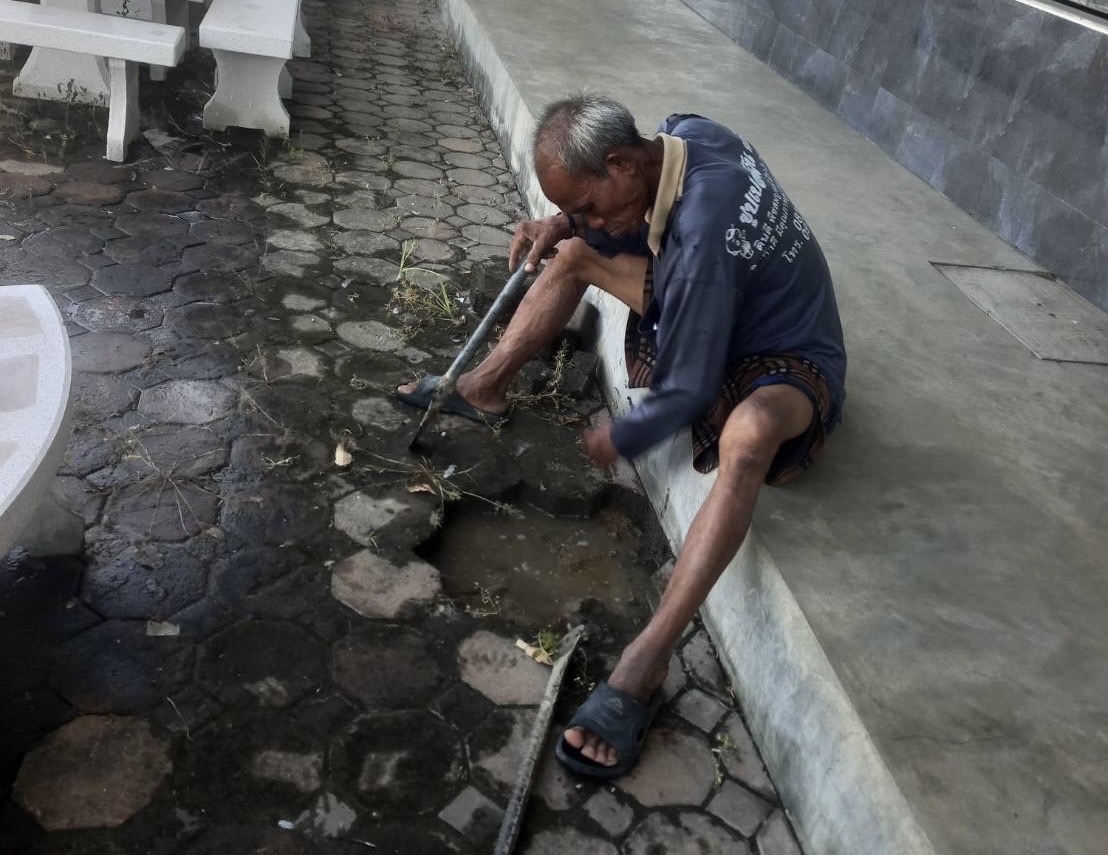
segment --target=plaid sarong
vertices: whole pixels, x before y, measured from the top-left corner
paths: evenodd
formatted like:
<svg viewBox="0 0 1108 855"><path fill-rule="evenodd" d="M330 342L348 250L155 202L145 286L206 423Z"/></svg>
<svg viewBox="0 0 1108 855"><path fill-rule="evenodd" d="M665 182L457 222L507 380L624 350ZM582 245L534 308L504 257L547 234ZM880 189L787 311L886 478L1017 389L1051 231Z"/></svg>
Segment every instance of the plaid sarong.
<svg viewBox="0 0 1108 855"><path fill-rule="evenodd" d="M807 394L815 409L812 423L804 433L782 444L765 478L767 484L776 486L791 480L810 467L826 441L825 421L830 411L829 388L818 366L800 355L785 352L756 354L741 358L728 367L719 399L710 411L691 426L692 464L701 473L712 472L719 464L718 443L728 417L738 404L760 387L781 383L794 386ZM641 317L632 310L627 321L624 342L629 388L649 388L656 359L653 338L640 332ZM648 307L653 299L653 266L648 263L644 282L643 307Z"/></svg>

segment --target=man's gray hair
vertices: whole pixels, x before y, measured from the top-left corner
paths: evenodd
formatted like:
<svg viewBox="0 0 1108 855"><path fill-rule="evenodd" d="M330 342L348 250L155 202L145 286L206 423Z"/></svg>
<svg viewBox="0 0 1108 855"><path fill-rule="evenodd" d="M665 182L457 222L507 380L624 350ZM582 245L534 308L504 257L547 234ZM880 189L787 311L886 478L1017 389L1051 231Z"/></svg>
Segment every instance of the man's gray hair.
<svg viewBox="0 0 1108 855"><path fill-rule="evenodd" d="M637 146L643 143L632 116L625 106L601 94L580 93L548 105L539 120L534 137L534 151L537 160L540 155L559 161L569 174L607 175L606 157L613 150L622 146Z"/></svg>

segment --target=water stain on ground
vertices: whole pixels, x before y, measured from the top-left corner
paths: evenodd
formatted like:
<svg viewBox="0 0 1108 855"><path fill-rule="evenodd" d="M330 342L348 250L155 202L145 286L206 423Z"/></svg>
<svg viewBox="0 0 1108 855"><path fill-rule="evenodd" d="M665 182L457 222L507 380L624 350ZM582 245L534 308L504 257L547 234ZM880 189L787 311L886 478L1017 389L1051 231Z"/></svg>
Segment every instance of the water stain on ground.
<svg viewBox="0 0 1108 855"><path fill-rule="evenodd" d="M577 609L583 599L603 600L613 612L628 617L646 617L650 611L646 599L650 586L650 577L658 563L644 539L644 534L623 511L607 507L588 519L555 518L534 509L505 513L469 502L450 511L442 533L426 556L441 572L446 592L470 611L496 610L514 621L533 626L550 626Z"/></svg>

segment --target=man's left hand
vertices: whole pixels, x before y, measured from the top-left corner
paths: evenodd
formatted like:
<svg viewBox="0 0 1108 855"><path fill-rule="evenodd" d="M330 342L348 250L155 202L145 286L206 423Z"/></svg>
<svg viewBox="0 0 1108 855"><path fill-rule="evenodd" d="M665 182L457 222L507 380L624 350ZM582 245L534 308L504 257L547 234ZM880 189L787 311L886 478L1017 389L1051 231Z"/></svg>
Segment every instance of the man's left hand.
<svg viewBox="0 0 1108 855"><path fill-rule="evenodd" d="M583 436L584 452L594 464L601 467L611 466L620 456L611 439L611 422L586 431Z"/></svg>

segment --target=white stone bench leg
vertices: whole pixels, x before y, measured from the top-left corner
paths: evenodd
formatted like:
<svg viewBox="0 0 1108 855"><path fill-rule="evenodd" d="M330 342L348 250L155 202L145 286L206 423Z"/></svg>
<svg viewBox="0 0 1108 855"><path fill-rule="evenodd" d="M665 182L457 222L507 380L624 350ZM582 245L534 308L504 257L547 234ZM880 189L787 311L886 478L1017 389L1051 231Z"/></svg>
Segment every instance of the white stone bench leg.
<svg viewBox="0 0 1108 855"><path fill-rule="evenodd" d="M106 64L101 57L61 50L34 47L13 83L13 93L19 97L90 104L103 106L109 103L109 88Z"/></svg>
<svg viewBox="0 0 1108 855"><path fill-rule="evenodd" d="M139 120L138 97L138 64L112 58L108 60L108 64L111 88L110 92L109 119L107 134L107 159L118 162L125 162L128 145L137 133Z"/></svg>
<svg viewBox="0 0 1108 855"><path fill-rule="evenodd" d="M269 136L287 138L291 119L279 96L281 73L285 65L284 59L257 56L215 49L213 53L217 64L217 87L204 109L204 128L221 131L230 126L261 129Z"/></svg>
<svg viewBox="0 0 1108 855"><path fill-rule="evenodd" d="M293 42L293 56L306 58L311 56L311 40L304 24L302 11L299 11L297 16Z"/></svg>
<svg viewBox="0 0 1108 855"><path fill-rule="evenodd" d="M92 55L46 48L34 47L13 83L13 93L20 97L93 104L103 106L109 103L108 74L106 64L102 58ZM77 0L71 7L99 13L99 0L85 0L83 5Z"/></svg>

